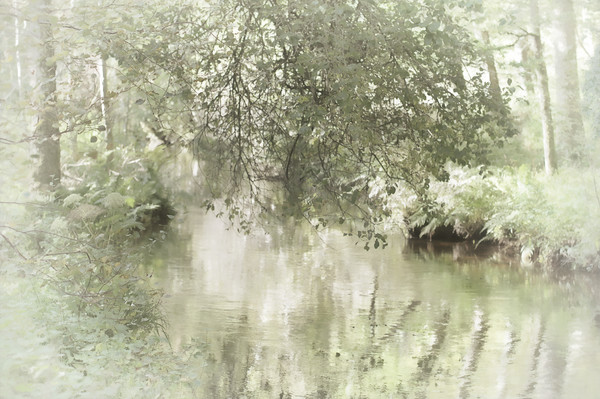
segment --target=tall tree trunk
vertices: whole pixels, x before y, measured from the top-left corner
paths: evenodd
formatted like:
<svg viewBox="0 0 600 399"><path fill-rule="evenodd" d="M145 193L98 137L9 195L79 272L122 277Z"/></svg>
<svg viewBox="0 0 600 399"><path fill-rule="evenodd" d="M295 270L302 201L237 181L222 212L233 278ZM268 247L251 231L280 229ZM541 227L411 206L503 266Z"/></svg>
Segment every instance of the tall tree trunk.
<svg viewBox="0 0 600 399"><path fill-rule="evenodd" d="M529 0L531 24L532 24L533 45L535 56L535 70L537 81L537 87L542 115L542 125L544 153L544 162L546 174L551 175L557 167L554 132L554 126L551 109L551 104L549 90L547 69L543 53L543 47L540 29L540 21L538 0Z"/></svg>
<svg viewBox="0 0 600 399"><path fill-rule="evenodd" d="M78 162L81 158L81 154L79 150L78 138L78 134L77 129L72 129L70 138L70 142L71 156L74 162ZM70 90L73 84L71 72L67 69L65 72L66 76L67 86ZM66 101L69 102L72 100L70 94L66 94Z"/></svg>
<svg viewBox="0 0 600 399"><path fill-rule="evenodd" d="M77 163L81 158L81 154L78 141L78 129L67 129L71 130L70 139L70 147L72 160ZM66 85L67 89L66 100L67 103L71 103L72 99L71 93L73 90L73 81L72 72L70 68L66 68L63 72L66 78ZM69 5L68 14L69 18L73 17L72 13L74 8L74 0L70 0Z"/></svg>
<svg viewBox="0 0 600 399"><path fill-rule="evenodd" d="M519 43L521 56L521 65L523 68L522 75L524 79L524 83L528 98L532 98L535 97L535 84L536 78L534 74L535 68L532 62L533 55L532 54L532 40L524 40Z"/></svg>
<svg viewBox="0 0 600 399"><path fill-rule="evenodd" d="M594 53L588 64L588 69L584 76L583 85L584 111L590 123L590 135L595 138L600 137L600 40L594 49Z"/></svg>
<svg viewBox="0 0 600 399"><path fill-rule="evenodd" d="M557 103L561 111L558 115L557 126L560 140L564 145L568 157L573 161L581 158L584 145L584 128L581 107L580 87L578 71L576 31L577 25L573 4L573 0L556 0L556 19L558 23L557 37L554 41L555 59L555 68L557 80Z"/></svg>
<svg viewBox="0 0 600 399"><path fill-rule="evenodd" d="M488 71L488 74L490 82L490 90L492 97L497 104L502 104L503 100L502 99L501 89L499 84L499 80L494 58L491 49L490 40L488 31L483 31L482 34L483 41L487 48L485 55L485 60Z"/></svg>
<svg viewBox="0 0 600 399"><path fill-rule="evenodd" d="M107 158L107 167L110 169L113 158L112 150L114 149L113 126L109 110L107 71L106 62L107 64L107 58L104 54L100 56L98 68L99 68L100 86L101 108L104 123L105 133L106 149L108 153Z"/></svg>
<svg viewBox="0 0 600 399"><path fill-rule="evenodd" d="M34 178L39 184L41 189L52 190L60 183L61 175L60 152L60 134L57 126L58 118L56 107L56 64L53 39L51 18L49 18L51 11L51 0L44 0L41 4L41 11L39 20L41 45L39 64L39 77L41 92L41 99L39 119L35 133L37 147L40 159Z"/></svg>
<svg viewBox="0 0 600 399"><path fill-rule="evenodd" d="M20 20L18 15L19 7L18 8L17 0L13 0L13 7L15 15L14 18L14 38L15 54L16 74L17 82L18 98L20 99L22 95L22 75L21 70L20 47Z"/></svg>

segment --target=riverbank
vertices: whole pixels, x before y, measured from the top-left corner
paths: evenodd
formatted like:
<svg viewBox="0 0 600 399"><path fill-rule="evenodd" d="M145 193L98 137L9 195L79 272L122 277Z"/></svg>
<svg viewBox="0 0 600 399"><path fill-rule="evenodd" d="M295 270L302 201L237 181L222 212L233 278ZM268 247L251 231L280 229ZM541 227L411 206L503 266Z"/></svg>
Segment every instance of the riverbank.
<svg viewBox="0 0 600 399"><path fill-rule="evenodd" d="M572 269L597 269L600 265L600 200L596 178L598 169L564 168L551 177L524 166L517 168L504 167L472 168L447 166L449 177L447 181L432 180L427 192L427 202L406 190L396 193L395 212L401 215L408 231L414 237L467 240L477 243L491 241L516 253L524 264L538 263L545 266Z"/></svg>

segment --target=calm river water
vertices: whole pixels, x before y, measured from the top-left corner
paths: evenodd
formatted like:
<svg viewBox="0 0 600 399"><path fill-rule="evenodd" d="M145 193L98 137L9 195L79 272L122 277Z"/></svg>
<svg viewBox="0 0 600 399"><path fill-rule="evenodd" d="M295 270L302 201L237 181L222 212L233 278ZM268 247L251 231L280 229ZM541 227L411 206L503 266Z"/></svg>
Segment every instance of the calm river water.
<svg viewBox="0 0 600 399"><path fill-rule="evenodd" d="M170 337L175 348L191 343L200 347L200 359L189 360L201 379L200 398L600 398L600 283L587 276L558 277L492 259L481 259L463 252L461 246L433 246L392 239L387 249L367 252L336 230L317 235L303 229L283 228L271 235L244 236L226 229L224 223L201 211L191 211L154 255L154 278L166 292L165 307L170 323Z"/></svg>

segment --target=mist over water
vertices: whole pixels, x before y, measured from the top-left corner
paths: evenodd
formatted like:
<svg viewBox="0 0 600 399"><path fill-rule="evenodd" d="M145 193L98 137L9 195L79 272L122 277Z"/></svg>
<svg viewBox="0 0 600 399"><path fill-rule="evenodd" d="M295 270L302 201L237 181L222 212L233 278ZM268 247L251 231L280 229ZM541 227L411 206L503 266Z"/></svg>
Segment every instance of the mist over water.
<svg viewBox="0 0 600 399"><path fill-rule="evenodd" d="M226 229L224 223L201 211L192 211L153 256L154 261L153 278L166 291L165 310L170 322L169 334L175 349L191 343L199 348L199 358L189 360L202 380L200 397L231 398L566 398L594 398L600 390L595 370L600 361L600 324L595 316L600 303L595 280L573 276L567 278L547 275L535 269L525 269L490 258L486 260L467 254L462 257L460 246L427 248L428 244L407 244L399 237L393 237L387 250L367 252L337 231L326 231L319 236L301 227L281 227L271 235L244 236Z"/></svg>

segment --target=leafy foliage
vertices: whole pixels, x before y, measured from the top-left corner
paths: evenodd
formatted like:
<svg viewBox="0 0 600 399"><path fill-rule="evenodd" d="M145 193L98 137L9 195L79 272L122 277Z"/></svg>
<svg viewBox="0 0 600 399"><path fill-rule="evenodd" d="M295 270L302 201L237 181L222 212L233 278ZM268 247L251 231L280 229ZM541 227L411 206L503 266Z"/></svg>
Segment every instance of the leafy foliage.
<svg viewBox="0 0 600 399"><path fill-rule="evenodd" d="M473 169L448 165L449 178L447 182L433 181L430 186L426 203L414 196L401 207L395 208L394 213L403 215L408 225L421 236L433 236L446 227L452 229L454 235L463 239L492 240L517 249L525 261L537 260L545 265L570 264L574 267L596 268L600 259L600 236L597 229L600 212L600 205L593 169L585 173L574 169L565 169L552 178L537 174L525 167L515 170L504 168Z"/></svg>
<svg viewBox="0 0 600 399"><path fill-rule="evenodd" d="M55 211L45 212L35 229L41 234L37 244L46 277L64 294L74 299L72 303L76 313L96 317L107 317L107 327L116 322L135 330L163 329L163 322L159 306L162 294L149 286L147 281L138 270L145 244L139 240L144 237L143 232L147 227L155 228L165 224L175 213L164 198L165 193L152 166L152 157L148 156L142 160L132 161L114 157L113 162L122 161L119 172L107 173L103 166L96 170L87 167L87 174L74 191L64 189L56 192L59 207ZM129 245L140 246L140 251L133 253L127 249ZM44 229L49 224L50 230Z"/></svg>
<svg viewBox="0 0 600 399"><path fill-rule="evenodd" d="M185 15L179 15L167 30L149 27L147 40L134 53L117 55L121 66L135 65L139 57L144 57L149 72L159 83L146 91L148 102L162 104L159 120L172 127L181 122L195 133L193 142L211 197L205 207L215 207L211 200L222 199L235 218L249 201L263 211L278 210L281 214L305 217L323 225L344 218L359 218L370 226L380 219L376 199L368 195L371 182L381 177L389 188L401 181L420 187L426 186L429 175L443 177L443 164L449 160L463 163L483 161L488 148L512 132L505 106L492 101L484 77L483 61L465 31L455 24L438 1L374 1L313 3L307 0L298 2L226 1L195 8ZM188 122L183 121L182 109L187 109ZM165 36L176 37L172 42L161 41ZM277 190L283 188L285 196L280 198Z"/></svg>

